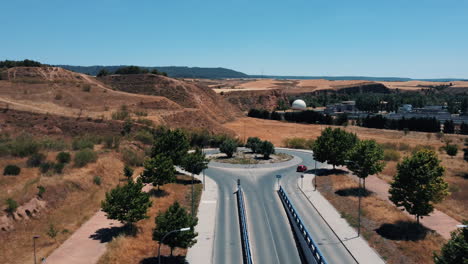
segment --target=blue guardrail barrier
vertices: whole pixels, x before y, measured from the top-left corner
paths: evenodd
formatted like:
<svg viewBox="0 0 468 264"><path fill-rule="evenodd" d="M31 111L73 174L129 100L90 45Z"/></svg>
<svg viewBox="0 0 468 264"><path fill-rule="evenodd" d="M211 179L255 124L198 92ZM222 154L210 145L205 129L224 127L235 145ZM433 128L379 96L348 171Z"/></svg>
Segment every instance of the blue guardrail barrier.
<svg viewBox="0 0 468 264"><path fill-rule="evenodd" d="M247 226L245 208L244 203L243 192L241 187L239 183L238 185L237 198L238 204L238 208L241 233L241 237L243 249L243 255L244 263L247 264L253 264L253 261L250 248L250 244L247 230Z"/></svg>
<svg viewBox="0 0 468 264"><path fill-rule="evenodd" d="M278 192L283 203L286 209L291 222L294 222L293 225L296 225L297 231L297 236L301 236L306 245L305 249L303 245L303 251L309 250L315 261L319 264L327 264L326 260L321 253L317 245L312 238L312 237L308 231L305 227L300 217L297 213L296 210L290 201L287 195L281 186ZM304 253L306 256L311 254L307 254L304 251Z"/></svg>

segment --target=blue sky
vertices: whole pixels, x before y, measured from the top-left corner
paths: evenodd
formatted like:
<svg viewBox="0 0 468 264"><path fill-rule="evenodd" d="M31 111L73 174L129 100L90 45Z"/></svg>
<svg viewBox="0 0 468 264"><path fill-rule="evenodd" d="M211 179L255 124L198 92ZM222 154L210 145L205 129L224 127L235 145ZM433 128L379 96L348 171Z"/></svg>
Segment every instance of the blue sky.
<svg viewBox="0 0 468 264"><path fill-rule="evenodd" d="M2 33L0 37L0 60L28 58L51 64L90 65L118 65L127 64L147 66L180 66L225 67L251 74L290 75L330 75L391 76L421 78L436 78L443 77L468 78L468 0L409 0L377 1L292 0L288 1L265 0L142 0L134 1L114 0L74 1L52 0L16 0L2 2Z"/></svg>

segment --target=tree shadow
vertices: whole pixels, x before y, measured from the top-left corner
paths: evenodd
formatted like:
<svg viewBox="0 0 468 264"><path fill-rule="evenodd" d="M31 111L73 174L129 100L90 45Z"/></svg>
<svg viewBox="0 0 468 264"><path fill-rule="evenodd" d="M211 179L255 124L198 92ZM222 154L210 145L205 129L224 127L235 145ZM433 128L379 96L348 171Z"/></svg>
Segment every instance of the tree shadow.
<svg viewBox="0 0 468 264"><path fill-rule="evenodd" d="M337 175L342 175L347 174L347 171L339 169L334 169L318 168L317 170L313 169L309 169L303 173L314 174L318 176L326 176L334 174Z"/></svg>
<svg viewBox="0 0 468 264"><path fill-rule="evenodd" d="M162 197L169 195L169 193L164 190L160 189L159 190L157 189L151 189L149 192L149 193L151 196L159 198Z"/></svg>
<svg viewBox="0 0 468 264"><path fill-rule="evenodd" d="M335 191L335 194L346 197L348 196L359 197L359 196L363 197L367 197L371 195L372 193L372 192L366 189L357 187L353 187L351 188L345 188Z"/></svg>
<svg viewBox="0 0 468 264"><path fill-rule="evenodd" d="M174 257L166 256L161 256L161 263L168 264L182 264L187 263L185 257L183 256L172 256ZM139 262L141 263L139 264L155 264L159 263L158 261L158 257L150 257L149 258L145 258Z"/></svg>
<svg viewBox="0 0 468 264"><path fill-rule="evenodd" d="M416 241L424 239L431 230L415 222L411 221L397 221L396 223L392 224L387 223L383 224L377 229L374 230L381 236L387 239L394 240Z"/></svg>
<svg viewBox="0 0 468 264"><path fill-rule="evenodd" d="M179 184L186 185L190 185L192 184L192 180L191 178L189 179L176 179L176 183ZM193 180L193 184L200 184L201 182L201 181L195 178Z"/></svg>
<svg viewBox="0 0 468 264"><path fill-rule="evenodd" d="M99 240L101 244L102 243L106 243L111 241L114 237L116 237L121 234L127 234L129 228L125 226L120 226L122 227L118 227L102 228L97 230L94 234L90 235L89 239L90 238L94 240Z"/></svg>

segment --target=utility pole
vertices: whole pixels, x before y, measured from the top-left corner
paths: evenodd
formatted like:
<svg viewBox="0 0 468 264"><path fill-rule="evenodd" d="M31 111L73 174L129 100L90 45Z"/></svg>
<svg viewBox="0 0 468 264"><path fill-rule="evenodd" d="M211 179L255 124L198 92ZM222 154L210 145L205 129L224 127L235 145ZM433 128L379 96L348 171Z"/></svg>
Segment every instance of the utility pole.
<svg viewBox="0 0 468 264"><path fill-rule="evenodd" d="M314 159L315 163L314 178L314 191L318 190L317 189L317 161L315 160Z"/></svg>
<svg viewBox="0 0 468 264"><path fill-rule="evenodd" d="M358 208L358 237L360 236L361 222L361 201L362 191L361 182L361 178L359 178L359 191Z"/></svg>
<svg viewBox="0 0 468 264"><path fill-rule="evenodd" d="M194 214L194 175L192 171L191 175L192 173L191 186L192 199L191 204L191 214L193 218Z"/></svg>

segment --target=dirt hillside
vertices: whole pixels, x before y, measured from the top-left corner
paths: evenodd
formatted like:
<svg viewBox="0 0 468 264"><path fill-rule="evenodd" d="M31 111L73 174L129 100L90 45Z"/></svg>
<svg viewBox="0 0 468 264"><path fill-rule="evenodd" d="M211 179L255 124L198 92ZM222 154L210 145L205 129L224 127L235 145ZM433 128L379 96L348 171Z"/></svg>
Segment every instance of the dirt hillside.
<svg viewBox="0 0 468 264"><path fill-rule="evenodd" d="M133 76L123 76L115 75L103 80L90 76L69 71L56 67L15 67L2 72L0 83L0 109L12 109L30 112L71 117L86 117L111 120L113 114L124 106L132 113L144 113L145 119L149 119L156 125L166 125L170 127L195 128L205 128L214 132L229 132L219 124L228 121L232 121L239 112L222 98L209 88L165 77L150 74Z"/></svg>

